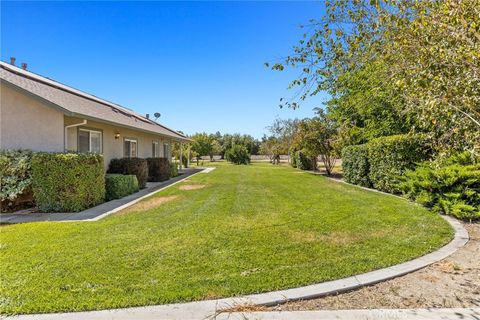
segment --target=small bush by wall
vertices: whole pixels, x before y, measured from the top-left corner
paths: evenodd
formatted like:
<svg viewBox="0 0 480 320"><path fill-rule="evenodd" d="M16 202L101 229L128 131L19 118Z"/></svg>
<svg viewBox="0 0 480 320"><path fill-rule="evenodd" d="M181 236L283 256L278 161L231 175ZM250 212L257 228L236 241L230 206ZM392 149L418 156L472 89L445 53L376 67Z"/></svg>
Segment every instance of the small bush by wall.
<svg viewBox="0 0 480 320"><path fill-rule="evenodd" d="M167 158L147 158L148 170L148 181L153 182L159 182L168 180L170 177L170 164Z"/></svg>
<svg viewBox="0 0 480 320"><path fill-rule="evenodd" d="M121 158L119 159L112 159L109 164L109 167L107 173L114 173L128 175L132 174L136 175L140 188L145 188L148 178L148 167L147 160L140 158Z"/></svg>
<svg viewBox="0 0 480 320"><path fill-rule="evenodd" d="M225 156L226 160L235 164L241 165L242 164L246 165L250 163L250 155L247 148L245 146L241 145L233 145L232 147L225 152Z"/></svg>
<svg viewBox="0 0 480 320"><path fill-rule="evenodd" d="M396 135L392 136L379 138L367 143L369 171L368 177L373 187L373 188L390 193L398 193L401 191L399 187L399 177L408 169L413 169L417 163L424 161L429 159L431 153L427 141L425 137L421 135Z"/></svg>
<svg viewBox="0 0 480 320"><path fill-rule="evenodd" d="M171 178L175 177L179 175L178 171L178 167L177 163L173 162L171 163L170 164L170 176Z"/></svg>
<svg viewBox="0 0 480 320"><path fill-rule="evenodd" d="M345 147L342 151L342 166L343 176L346 182L359 185L366 187L371 187L371 183L369 179L369 173L368 150L367 145L357 145L349 146Z"/></svg>
<svg viewBox="0 0 480 320"><path fill-rule="evenodd" d="M400 186L404 194L408 197L430 208L436 212L454 216L461 219L474 220L480 219L480 159L474 159L468 152L456 155L442 162L424 162L415 169L406 171L403 181Z"/></svg>
<svg viewBox="0 0 480 320"><path fill-rule="evenodd" d="M105 178L106 200L109 201L114 199L118 199L138 191L139 187L137 177L134 175L110 174L106 174Z"/></svg>
<svg viewBox="0 0 480 320"><path fill-rule="evenodd" d="M74 212L83 210L103 202L105 198L105 178L103 164L103 156L95 154L57 153L36 153L32 159L32 184L35 201L39 209L44 212Z"/></svg>
<svg viewBox="0 0 480 320"><path fill-rule="evenodd" d="M31 186L31 160L34 152L27 150L0 150L0 194L1 212L9 211L13 211L20 208L33 205L33 196Z"/></svg>
<svg viewBox="0 0 480 320"><path fill-rule="evenodd" d="M302 150L298 150L300 151L296 151L295 155L296 161L295 159L296 166L298 169L305 170L312 170L316 169L316 158L310 156L305 152Z"/></svg>

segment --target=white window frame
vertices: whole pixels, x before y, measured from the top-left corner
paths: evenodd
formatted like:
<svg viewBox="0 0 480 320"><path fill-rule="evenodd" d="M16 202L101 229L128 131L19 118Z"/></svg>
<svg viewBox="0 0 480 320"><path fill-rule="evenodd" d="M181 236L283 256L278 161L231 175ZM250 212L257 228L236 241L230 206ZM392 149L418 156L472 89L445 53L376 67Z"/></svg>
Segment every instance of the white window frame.
<svg viewBox="0 0 480 320"><path fill-rule="evenodd" d="M134 138L124 138L123 145L123 154L125 158L125 142L134 142L136 143L136 147L135 149L136 153L135 156L131 156L131 154L128 155L128 158L134 158L138 157L138 139ZM130 149L131 151L131 148Z"/></svg>
<svg viewBox="0 0 480 320"><path fill-rule="evenodd" d="M166 158L170 158L170 144L168 143L164 143L163 146L163 153L164 153L163 157Z"/></svg>
<svg viewBox="0 0 480 320"><path fill-rule="evenodd" d="M92 150L92 137L91 132L100 134L100 150L99 154L103 154L103 131L99 130L89 129L83 128L79 128L79 131L88 132L89 136L89 141L88 152L93 153L94 153ZM78 151L80 147L79 144L79 136L78 139L78 145L77 149Z"/></svg>
<svg viewBox="0 0 480 320"><path fill-rule="evenodd" d="M152 140L152 157L156 158L160 157L160 150L159 148L160 144L158 140Z"/></svg>

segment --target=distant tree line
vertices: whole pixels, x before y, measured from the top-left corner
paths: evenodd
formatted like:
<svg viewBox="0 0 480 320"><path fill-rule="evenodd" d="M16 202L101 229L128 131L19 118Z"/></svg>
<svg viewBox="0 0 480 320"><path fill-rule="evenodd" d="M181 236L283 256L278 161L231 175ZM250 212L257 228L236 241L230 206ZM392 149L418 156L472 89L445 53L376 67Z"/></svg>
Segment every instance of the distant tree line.
<svg viewBox="0 0 480 320"><path fill-rule="evenodd" d="M222 134L217 131L216 133L210 134L203 132L194 134L189 136L193 141L190 154L191 160L195 159L199 163L200 159L205 156L209 156L211 161L214 161L214 156L219 156L224 160L230 149L231 150L236 146L241 146L245 148L248 155L258 155L259 153L261 142L257 139L250 135L237 133L233 134ZM184 150L182 154L185 164L187 160L187 146L183 145ZM174 148L174 154L178 159L179 147L177 144Z"/></svg>

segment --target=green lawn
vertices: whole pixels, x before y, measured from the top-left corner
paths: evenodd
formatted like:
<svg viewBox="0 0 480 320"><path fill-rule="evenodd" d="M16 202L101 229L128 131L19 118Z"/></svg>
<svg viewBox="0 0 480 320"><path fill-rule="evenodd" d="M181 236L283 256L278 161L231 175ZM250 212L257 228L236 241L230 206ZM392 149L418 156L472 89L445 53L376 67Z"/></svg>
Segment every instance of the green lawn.
<svg viewBox="0 0 480 320"><path fill-rule="evenodd" d="M139 203L143 210L134 210L110 216L98 222L68 223L43 222L0 227L0 311L4 314L87 310L146 305L224 297L283 289L341 278L392 265L423 255L448 242L452 236L452 230L444 220L419 206L398 198L364 190L284 166L259 163L248 166L236 166L223 163L212 163L219 168L207 174L202 173L157 194L146 201L167 201L149 210L147 202ZM205 185L201 189L181 190L184 185Z"/></svg>

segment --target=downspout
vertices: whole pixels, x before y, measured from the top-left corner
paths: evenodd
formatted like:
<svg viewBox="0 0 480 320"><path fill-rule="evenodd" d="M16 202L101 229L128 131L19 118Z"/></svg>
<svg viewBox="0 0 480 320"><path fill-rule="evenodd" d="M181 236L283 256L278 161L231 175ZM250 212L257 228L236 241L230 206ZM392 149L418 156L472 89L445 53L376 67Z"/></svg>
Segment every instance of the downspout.
<svg viewBox="0 0 480 320"><path fill-rule="evenodd" d="M68 133L68 129L71 128L80 126L85 125L87 124L87 120L85 119L80 123L70 125L66 126L65 125L64 140L64 151L67 152L68 152L68 142L67 144L68 139L67 137Z"/></svg>

